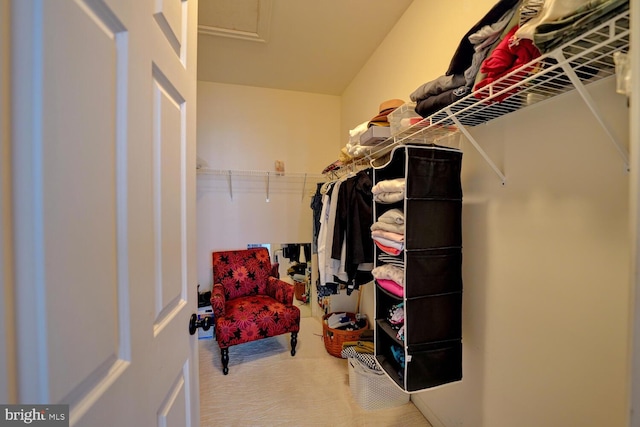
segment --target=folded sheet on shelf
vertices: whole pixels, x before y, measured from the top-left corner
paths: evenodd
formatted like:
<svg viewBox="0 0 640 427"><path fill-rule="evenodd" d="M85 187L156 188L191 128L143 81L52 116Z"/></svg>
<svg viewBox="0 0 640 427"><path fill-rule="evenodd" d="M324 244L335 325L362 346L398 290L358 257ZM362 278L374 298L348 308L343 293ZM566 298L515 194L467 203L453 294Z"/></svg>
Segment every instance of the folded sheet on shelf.
<svg viewBox="0 0 640 427"><path fill-rule="evenodd" d="M378 256L378 261L379 259L380 263L393 265L404 270L404 259L400 256L395 255L391 255L384 253L380 253Z"/></svg>
<svg viewBox="0 0 640 427"><path fill-rule="evenodd" d="M395 179L384 180L377 183L372 187L371 191L374 195L379 194L385 192L404 192L405 186L405 178L397 178Z"/></svg>
<svg viewBox="0 0 640 427"><path fill-rule="evenodd" d="M379 241L374 240L374 244L380 249L384 252L391 255L398 255L403 252L402 251L401 249L394 248L383 244Z"/></svg>
<svg viewBox="0 0 640 427"><path fill-rule="evenodd" d="M592 0L546 0L539 13L534 17L521 25L515 36L517 40L526 39L533 40L536 28L542 24L554 21L564 17L572 15L577 10L585 5L592 3L597 3Z"/></svg>
<svg viewBox="0 0 640 427"><path fill-rule="evenodd" d="M380 230L402 234L405 228L404 224L399 224L379 221L375 221L370 227L371 231Z"/></svg>
<svg viewBox="0 0 640 427"><path fill-rule="evenodd" d="M392 294L399 297L404 297L404 287L392 280L386 279L375 279L378 285Z"/></svg>
<svg viewBox="0 0 640 427"><path fill-rule="evenodd" d="M400 286L404 286L404 270L396 266L389 264L385 264L376 267L372 270L372 274L376 280L385 279L391 280L395 282Z"/></svg>
<svg viewBox="0 0 640 427"><path fill-rule="evenodd" d="M371 190L374 201L382 203L394 203L404 199L405 189L405 178L396 178L398 179L384 180L379 182L374 185Z"/></svg>
<svg viewBox="0 0 640 427"><path fill-rule="evenodd" d="M549 52L564 43L572 39L623 12L629 8L629 0L595 0L587 3L570 15L565 16L551 22L542 23L536 27L533 38L533 42L541 52Z"/></svg>
<svg viewBox="0 0 640 427"><path fill-rule="evenodd" d="M387 211L378 217L378 221L386 223L395 224L404 224L404 213L399 209L395 208Z"/></svg>
<svg viewBox="0 0 640 427"><path fill-rule="evenodd" d="M403 243L404 241L404 233L399 233L376 229L377 230L372 230L371 234L374 239L382 238L392 242Z"/></svg>
<svg viewBox="0 0 640 427"><path fill-rule="evenodd" d="M404 250L404 242L401 242L378 236L376 237L372 236L374 241L374 242L378 242L387 247L394 248L400 250L400 251Z"/></svg>

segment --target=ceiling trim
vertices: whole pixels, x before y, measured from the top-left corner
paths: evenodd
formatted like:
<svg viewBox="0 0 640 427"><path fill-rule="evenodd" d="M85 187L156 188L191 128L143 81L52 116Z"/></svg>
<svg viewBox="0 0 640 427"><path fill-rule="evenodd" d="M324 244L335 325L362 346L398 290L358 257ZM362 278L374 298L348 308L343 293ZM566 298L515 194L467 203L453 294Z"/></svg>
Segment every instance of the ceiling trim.
<svg viewBox="0 0 640 427"><path fill-rule="evenodd" d="M202 25L198 25L198 33L213 36L247 40L257 42L266 43L268 39L270 27L272 4L272 0L259 0L258 14L257 19L257 31L255 32L237 30L213 26Z"/></svg>

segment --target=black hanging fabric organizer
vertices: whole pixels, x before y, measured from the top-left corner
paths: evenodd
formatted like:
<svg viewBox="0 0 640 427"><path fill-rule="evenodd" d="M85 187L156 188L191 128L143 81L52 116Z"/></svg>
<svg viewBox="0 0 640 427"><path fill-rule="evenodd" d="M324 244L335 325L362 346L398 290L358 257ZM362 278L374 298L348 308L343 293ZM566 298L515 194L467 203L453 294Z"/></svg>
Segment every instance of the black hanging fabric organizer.
<svg viewBox="0 0 640 427"><path fill-rule="evenodd" d="M397 257L404 261L404 297L398 297L376 284L375 297L375 357L386 373L403 390L413 392L461 380L462 376L462 238L461 228L462 194L460 177L462 154L460 150L424 145L405 145L394 148L387 163L374 169L374 185L382 181L405 178L405 199L393 204L374 203L374 221L389 209L398 208L404 212L405 228L405 248ZM404 340L399 339L388 319L389 309L400 302L404 304ZM383 252L376 246L375 266L383 264L378 257ZM398 350L403 351L404 364L398 361Z"/></svg>

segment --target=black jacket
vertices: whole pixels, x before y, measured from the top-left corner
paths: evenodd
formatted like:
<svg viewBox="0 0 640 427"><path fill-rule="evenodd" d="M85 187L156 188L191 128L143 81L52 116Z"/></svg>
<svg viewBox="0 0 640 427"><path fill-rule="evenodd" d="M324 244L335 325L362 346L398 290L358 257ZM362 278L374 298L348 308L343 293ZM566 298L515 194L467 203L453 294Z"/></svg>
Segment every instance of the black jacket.
<svg viewBox="0 0 640 427"><path fill-rule="evenodd" d="M354 177L349 178L340 185L337 203L337 208L331 252L331 259L341 259L342 242L346 240L345 268L349 282L355 279L358 265L364 263L372 263L374 251L370 228L373 222L373 205L371 169L356 173Z"/></svg>

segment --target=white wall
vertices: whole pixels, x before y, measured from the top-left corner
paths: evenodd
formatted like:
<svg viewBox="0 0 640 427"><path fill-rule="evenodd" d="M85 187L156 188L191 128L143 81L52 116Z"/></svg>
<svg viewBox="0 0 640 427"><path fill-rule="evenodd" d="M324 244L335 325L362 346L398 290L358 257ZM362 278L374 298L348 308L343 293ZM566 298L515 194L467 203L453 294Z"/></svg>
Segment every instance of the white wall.
<svg viewBox="0 0 640 427"><path fill-rule="evenodd" d="M303 174L308 173L319 174L327 165L336 160L342 142L340 136L340 97L199 81L198 85L197 154L206 161L211 169L274 171L275 160L285 161L285 173ZM198 278L202 291L211 286L211 252L215 250L243 248L249 243L277 243L310 242L312 235L312 212L310 207L311 195L316 189L315 180L308 179L303 192L304 178L269 178L269 202L266 202L267 183L264 177L235 176L232 180L232 189L230 193L227 178L198 175L197 226Z"/></svg>
<svg viewBox="0 0 640 427"><path fill-rule="evenodd" d="M435 426L504 427L624 426L627 422L629 305L629 260L628 175L619 156L575 92L531 107L470 131L504 171L508 181L505 187L469 143L463 144L463 257L464 296L463 319L464 377L461 382L414 394L413 400ZM462 35L495 4L495 0L453 0L446 2L415 1L342 97L342 133L368 118L380 102L390 98L407 98L416 87L443 74ZM628 141L628 112L624 97L614 94L611 80L590 89L620 139ZM372 291L363 292L363 309L372 317Z"/></svg>

